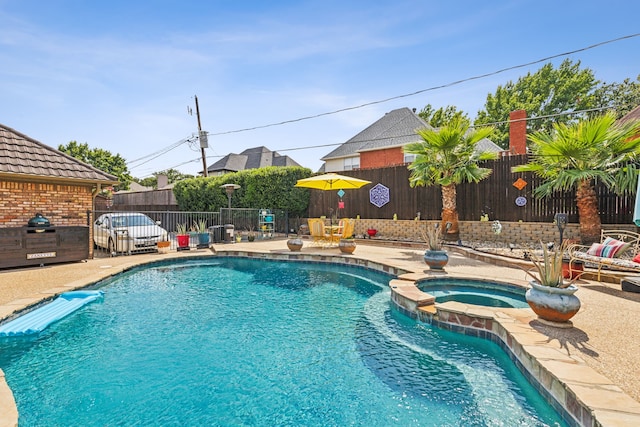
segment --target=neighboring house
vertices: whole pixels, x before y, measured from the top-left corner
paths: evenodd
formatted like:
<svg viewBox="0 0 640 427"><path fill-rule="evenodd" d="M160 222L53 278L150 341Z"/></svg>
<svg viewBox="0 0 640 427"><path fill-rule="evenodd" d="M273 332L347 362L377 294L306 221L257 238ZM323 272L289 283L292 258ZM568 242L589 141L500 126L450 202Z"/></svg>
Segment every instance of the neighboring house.
<svg viewBox="0 0 640 427"><path fill-rule="evenodd" d="M0 229L22 229L36 213L40 213L50 221L51 225L58 227L67 226L88 226L91 221L89 213L94 210L94 198L104 188L118 184L118 178L111 175L3 125L0 124ZM93 246L89 240L87 244L91 253Z"/></svg>
<svg viewBox="0 0 640 427"><path fill-rule="evenodd" d="M624 116L618 120L620 121L618 122L624 122L633 120L638 121L640 121L640 105L639 105Z"/></svg>
<svg viewBox="0 0 640 427"><path fill-rule="evenodd" d="M620 122L624 122L632 120L640 120L640 104L620 119Z"/></svg>
<svg viewBox="0 0 640 427"><path fill-rule="evenodd" d="M415 159L415 155L409 155L404 153L403 149L405 145L422 140L415 130L425 128L432 129L432 127L416 114L414 110L405 107L388 112L381 118L325 156L321 159L325 162L323 166L325 172L334 172L357 169L369 169L396 166L410 163ZM485 151L503 152L502 148L486 138L478 143L478 149Z"/></svg>
<svg viewBox="0 0 640 427"><path fill-rule="evenodd" d="M248 149L239 154L230 153L207 168L208 176L225 174L250 169L254 169L271 166L301 166L288 156L284 156L272 151L263 146Z"/></svg>

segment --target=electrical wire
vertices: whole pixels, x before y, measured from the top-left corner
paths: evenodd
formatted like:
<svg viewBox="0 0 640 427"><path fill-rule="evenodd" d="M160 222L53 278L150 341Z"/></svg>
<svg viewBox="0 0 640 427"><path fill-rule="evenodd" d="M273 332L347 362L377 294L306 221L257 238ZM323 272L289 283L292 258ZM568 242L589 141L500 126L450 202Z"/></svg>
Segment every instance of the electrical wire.
<svg viewBox="0 0 640 427"><path fill-rule="evenodd" d="M358 105L322 113L274 123L246 128L215 133L209 133L210 136L217 136L238 133L277 126L318 118L339 113L358 109L399 99L413 96L435 90L454 86L471 81L480 79L503 73L509 71L533 65L553 59L585 51L608 44L640 36L640 33L636 33L601 42L574 50L550 56L522 64L504 68L491 72L470 77L444 84L435 86L405 94L391 97Z"/></svg>
<svg viewBox="0 0 640 427"><path fill-rule="evenodd" d="M593 44L588 46L570 51L549 56L525 63L504 68L498 70L419 90L410 93L399 95L331 111L268 124L233 130L213 133L207 132L207 136L217 136L233 134L289 124L309 120L384 103L394 100L410 97L427 92L459 85L467 82L484 78L533 65L561 57L593 49L605 45L640 36L640 32L627 35ZM193 143L192 136L181 140L152 154L127 162L128 165L152 157L148 160L132 168L138 167L172 150L185 143ZM534 120L570 114L575 114L606 109L607 107L602 108L558 113L551 115L527 118L516 120ZM279 152L338 146L346 143L334 143L305 147L277 150ZM483 124L477 126L484 126L504 124L511 121L506 121ZM197 161L198 159L185 162L175 166L176 167ZM360 143L368 141L360 140L353 143Z"/></svg>

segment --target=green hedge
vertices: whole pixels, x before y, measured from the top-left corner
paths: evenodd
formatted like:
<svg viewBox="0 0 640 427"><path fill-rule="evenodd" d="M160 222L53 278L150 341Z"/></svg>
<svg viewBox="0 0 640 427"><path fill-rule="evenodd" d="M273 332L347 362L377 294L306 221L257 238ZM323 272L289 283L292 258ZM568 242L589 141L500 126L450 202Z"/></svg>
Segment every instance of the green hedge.
<svg viewBox="0 0 640 427"><path fill-rule="evenodd" d="M215 211L228 206L228 199L225 191L220 185L231 183L241 185L233 194L231 207L236 208L259 208L280 209L288 211L290 216L306 216L309 204L309 189L295 187L297 180L309 177L313 174L310 169L301 167L266 167L225 174L220 176L191 178L180 181L175 184L173 191L180 209L184 211Z"/></svg>

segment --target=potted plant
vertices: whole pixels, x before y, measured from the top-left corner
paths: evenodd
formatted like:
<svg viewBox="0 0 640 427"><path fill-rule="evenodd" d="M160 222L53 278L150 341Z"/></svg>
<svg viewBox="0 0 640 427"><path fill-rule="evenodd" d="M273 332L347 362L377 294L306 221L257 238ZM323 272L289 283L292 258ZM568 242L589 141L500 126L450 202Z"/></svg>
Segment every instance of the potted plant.
<svg viewBox="0 0 640 427"><path fill-rule="evenodd" d="M347 236L349 237L344 237L340 238L338 245L339 248L341 252L346 254L350 254L354 252L356 248L356 242L353 236Z"/></svg>
<svg viewBox="0 0 640 427"><path fill-rule="evenodd" d="M189 248L190 237L188 233L187 225L183 223L176 225L176 237L178 246L178 250L188 250Z"/></svg>
<svg viewBox="0 0 640 427"><path fill-rule="evenodd" d="M194 221L192 229L196 231L198 240L197 248L205 248L209 247L210 239L206 224L206 220L203 219L198 221Z"/></svg>
<svg viewBox="0 0 640 427"><path fill-rule="evenodd" d="M162 240L157 242L157 249L158 253L160 253L165 254L169 252L171 242L168 240Z"/></svg>
<svg viewBox="0 0 640 427"><path fill-rule="evenodd" d="M288 239L287 242L287 247L288 247L290 251L292 251L296 252L301 250L303 246L303 242L301 238L300 238L298 234L295 235L295 236Z"/></svg>
<svg viewBox="0 0 640 427"><path fill-rule="evenodd" d="M253 242L255 240L256 236L256 234L253 227L251 226L248 228L247 239L249 242Z"/></svg>
<svg viewBox="0 0 640 427"><path fill-rule="evenodd" d="M442 248L441 233L441 227L437 223L432 226L428 223L422 234L423 239L428 245L423 257L426 264L433 270L442 270L448 262L448 253Z"/></svg>
<svg viewBox="0 0 640 427"><path fill-rule="evenodd" d="M525 271L532 279L529 283L531 287L525 294L527 302L540 319L556 323L570 324L569 319L579 311L581 305L580 301L574 294L578 288L572 284L575 279L566 281L563 276L563 263L564 245L556 251L549 250L541 241L542 251L541 257L531 253L530 258L534 268Z"/></svg>

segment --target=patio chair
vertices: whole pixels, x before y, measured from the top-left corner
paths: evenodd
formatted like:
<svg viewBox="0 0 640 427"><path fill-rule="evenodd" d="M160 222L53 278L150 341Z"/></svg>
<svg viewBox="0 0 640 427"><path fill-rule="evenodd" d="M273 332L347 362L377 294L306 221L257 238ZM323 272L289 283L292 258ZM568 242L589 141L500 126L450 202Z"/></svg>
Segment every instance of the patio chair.
<svg viewBox="0 0 640 427"><path fill-rule="evenodd" d="M332 243L337 243L342 238L352 237L355 225L354 221L348 218L344 218L339 221L337 228L331 230L331 239Z"/></svg>
<svg viewBox="0 0 640 427"><path fill-rule="evenodd" d="M315 218L309 218L308 221L309 231L311 236L313 240L311 245L324 246L330 243L330 236L327 230L323 219Z"/></svg>

